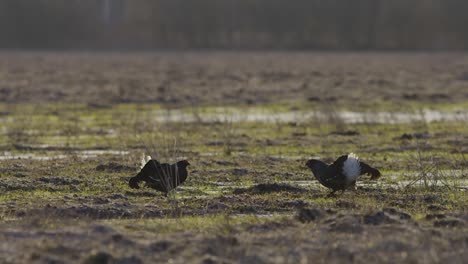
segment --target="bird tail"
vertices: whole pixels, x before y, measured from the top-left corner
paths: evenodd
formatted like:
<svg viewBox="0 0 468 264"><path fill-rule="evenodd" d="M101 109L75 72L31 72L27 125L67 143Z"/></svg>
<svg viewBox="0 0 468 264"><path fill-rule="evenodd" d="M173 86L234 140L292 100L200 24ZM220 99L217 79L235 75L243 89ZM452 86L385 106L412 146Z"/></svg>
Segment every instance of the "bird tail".
<svg viewBox="0 0 468 264"><path fill-rule="evenodd" d="M147 162L151 160L153 158L149 155L146 155L143 153L141 161L141 164L140 169L141 169L145 166Z"/></svg>
<svg viewBox="0 0 468 264"><path fill-rule="evenodd" d="M351 153L348 154L348 158L353 158L357 160L359 160L359 158L356 154L351 152Z"/></svg>

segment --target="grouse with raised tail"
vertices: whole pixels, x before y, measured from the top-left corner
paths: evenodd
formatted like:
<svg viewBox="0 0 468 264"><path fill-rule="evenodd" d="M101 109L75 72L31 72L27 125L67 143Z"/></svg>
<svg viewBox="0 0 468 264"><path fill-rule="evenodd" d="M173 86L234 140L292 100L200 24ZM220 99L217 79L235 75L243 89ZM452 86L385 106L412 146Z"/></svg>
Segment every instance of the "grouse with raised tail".
<svg viewBox="0 0 468 264"><path fill-rule="evenodd" d="M166 195L170 190L174 189L181 184L187 179L188 175L187 166L191 165L187 160L183 160L179 161L174 164L161 163L154 159L148 158L146 162L139 173L135 177L130 178L129 182L129 186L132 188L139 189L139 182L144 181L146 184L146 186L165 193Z"/></svg>
<svg viewBox="0 0 468 264"><path fill-rule="evenodd" d="M360 175L367 174L371 176L371 179L378 179L381 175L380 171L359 160L358 156L351 152L350 154L339 157L333 164L329 165L319 160L311 159L307 161L306 165L312 172L317 180L325 187L332 189L331 195L332 195L339 190L345 191L348 187L355 185L356 181Z"/></svg>

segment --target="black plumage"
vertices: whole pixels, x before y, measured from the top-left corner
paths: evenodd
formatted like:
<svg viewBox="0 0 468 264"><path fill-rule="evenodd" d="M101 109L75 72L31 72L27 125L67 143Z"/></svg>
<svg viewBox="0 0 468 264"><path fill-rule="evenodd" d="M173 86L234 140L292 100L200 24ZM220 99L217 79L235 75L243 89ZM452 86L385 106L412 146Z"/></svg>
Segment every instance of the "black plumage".
<svg viewBox="0 0 468 264"><path fill-rule="evenodd" d="M371 179L378 179L381 175L380 171L360 161L358 157L352 153L351 154L342 156L330 165L328 165L319 160L313 159L307 161L306 165L312 172L317 180L325 187L332 189L332 194L339 190L345 191L348 188L355 185L357 179L360 175L367 174L371 176Z"/></svg>
<svg viewBox="0 0 468 264"><path fill-rule="evenodd" d="M181 184L187 179L188 175L187 167L191 164L186 160L181 160L174 164L161 163L154 159L150 159L144 166L138 174L129 180L129 186L132 188L139 189L139 182L144 181L146 184L146 186L165 193L167 194L170 190L174 189Z"/></svg>

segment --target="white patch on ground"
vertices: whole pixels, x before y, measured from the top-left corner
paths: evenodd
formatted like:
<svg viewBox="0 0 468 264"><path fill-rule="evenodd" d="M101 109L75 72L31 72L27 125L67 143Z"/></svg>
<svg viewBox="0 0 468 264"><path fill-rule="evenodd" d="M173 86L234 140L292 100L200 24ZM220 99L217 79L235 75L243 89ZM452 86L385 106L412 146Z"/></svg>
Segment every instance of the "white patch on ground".
<svg viewBox="0 0 468 264"><path fill-rule="evenodd" d="M83 159L90 158L95 158L101 155L128 155L129 153L128 151L106 150L87 150L83 151L72 151L72 153L62 154L51 154L54 153L62 153L57 151L49 151L50 155L38 155L33 152L21 153L12 153L7 151L0 154L0 160L13 160L17 159L32 160L54 160L70 158L74 157L85 158Z"/></svg>
<svg viewBox="0 0 468 264"><path fill-rule="evenodd" d="M351 182L356 180L360 174L361 169L360 168L360 164L358 156L351 152L348 156L347 160L343 163L343 174L345 175L348 182Z"/></svg>
<svg viewBox="0 0 468 264"><path fill-rule="evenodd" d="M458 111L442 111L427 109L422 109L416 112L365 112L339 111L331 113L318 111L272 111L261 109L245 109L225 108L221 107L213 109L209 112L200 111L195 114L189 111L177 109L169 110L156 110L150 115L154 117L156 122L204 122L208 123L215 122L229 123L250 122L280 123L297 122L302 122L305 120L314 120L320 122L325 122L329 120L331 114L345 123L353 124L368 123L398 124L402 123L421 122L447 121L468 122L468 111L462 109Z"/></svg>

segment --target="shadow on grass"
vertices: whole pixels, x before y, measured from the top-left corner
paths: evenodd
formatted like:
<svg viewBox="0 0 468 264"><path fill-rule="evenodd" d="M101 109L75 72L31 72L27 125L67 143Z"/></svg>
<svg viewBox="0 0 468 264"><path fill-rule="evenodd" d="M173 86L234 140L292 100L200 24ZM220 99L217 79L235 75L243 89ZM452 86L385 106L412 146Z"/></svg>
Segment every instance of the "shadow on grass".
<svg viewBox="0 0 468 264"><path fill-rule="evenodd" d="M287 184L275 183L266 183L264 184L258 184L248 188L238 188L234 189L233 193L236 194L265 194L277 192L281 192L300 193L306 192L306 190L302 188L292 186Z"/></svg>

